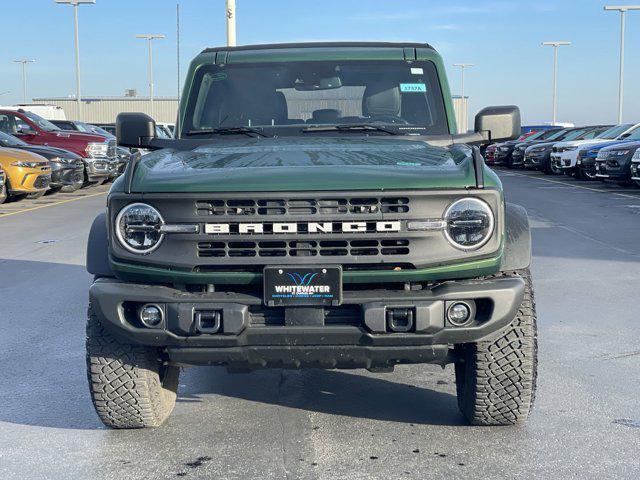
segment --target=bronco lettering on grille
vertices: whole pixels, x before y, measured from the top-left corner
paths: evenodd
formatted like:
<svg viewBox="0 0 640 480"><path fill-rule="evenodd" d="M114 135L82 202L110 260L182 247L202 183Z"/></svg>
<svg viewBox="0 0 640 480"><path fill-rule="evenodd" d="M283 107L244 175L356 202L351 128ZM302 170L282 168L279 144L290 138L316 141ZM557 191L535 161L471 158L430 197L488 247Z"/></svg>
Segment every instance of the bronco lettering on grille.
<svg viewBox="0 0 640 480"><path fill-rule="evenodd" d="M270 234L305 233L349 233L386 232L401 232L402 226L400 221L377 221L373 222L359 221L354 222L299 222L277 223L207 223L204 230L206 234L249 234L247 235L268 233Z"/></svg>

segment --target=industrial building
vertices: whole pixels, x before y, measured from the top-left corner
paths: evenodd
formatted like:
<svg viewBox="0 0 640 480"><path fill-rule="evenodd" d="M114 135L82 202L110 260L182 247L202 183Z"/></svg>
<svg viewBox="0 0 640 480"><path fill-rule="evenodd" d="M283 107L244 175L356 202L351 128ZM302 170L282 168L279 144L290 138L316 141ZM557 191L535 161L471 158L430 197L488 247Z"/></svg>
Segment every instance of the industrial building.
<svg viewBox="0 0 640 480"><path fill-rule="evenodd" d="M177 97L155 97L152 102L146 97L116 96L112 97L82 97L82 120L91 123L113 123L120 112L143 112L153 117L157 122L168 123L175 123L177 115L178 101ZM33 103L53 105L63 108L67 119L78 119L76 98L71 97L33 98Z"/></svg>
<svg viewBox="0 0 640 480"><path fill-rule="evenodd" d="M121 96L123 97L88 97L82 98L82 120L91 123L110 123L115 122L116 116L122 112L143 112L154 118L157 122L168 123L175 123L177 114L178 102L177 97L155 97L152 103L148 97ZM78 119L77 110L77 101L72 97L33 98L33 103L52 105L63 108L67 119ZM468 97L454 96L453 101L458 129L462 133L468 131Z"/></svg>

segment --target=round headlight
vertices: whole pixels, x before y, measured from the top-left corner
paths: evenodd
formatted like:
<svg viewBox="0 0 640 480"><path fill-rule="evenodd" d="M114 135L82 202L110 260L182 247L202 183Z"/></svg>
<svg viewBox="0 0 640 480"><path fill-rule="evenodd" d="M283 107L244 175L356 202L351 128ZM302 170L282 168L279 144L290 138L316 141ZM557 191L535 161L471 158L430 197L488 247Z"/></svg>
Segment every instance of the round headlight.
<svg viewBox="0 0 640 480"><path fill-rule="evenodd" d="M146 204L140 203L135 203L127 206L122 209L117 216L115 224L116 235L122 246L131 252L139 254L147 254L153 251L160 245L163 235L160 230L164 222L162 217L156 209Z"/></svg>
<svg viewBox="0 0 640 480"><path fill-rule="evenodd" d="M487 243L493 233L494 225L494 216L492 211L488 204L481 200L476 198L463 198L450 205L446 211L444 217L447 223L445 234L450 243L457 248L464 250L470 250L477 249Z"/></svg>

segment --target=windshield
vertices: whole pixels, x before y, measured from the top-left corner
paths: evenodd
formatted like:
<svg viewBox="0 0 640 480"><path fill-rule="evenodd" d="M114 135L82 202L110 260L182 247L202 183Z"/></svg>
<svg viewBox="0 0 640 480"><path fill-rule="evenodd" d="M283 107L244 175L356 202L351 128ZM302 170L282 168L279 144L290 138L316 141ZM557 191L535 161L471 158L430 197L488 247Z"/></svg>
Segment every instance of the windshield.
<svg viewBox="0 0 640 480"><path fill-rule="evenodd" d="M552 140L550 141L564 139L565 137L566 136L572 132L572 130L568 130L562 129L563 130L556 131L551 135L550 135L544 139L548 140Z"/></svg>
<svg viewBox="0 0 640 480"><path fill-rule="evenodd" d="M312 125L322 126L375 124L391 129L400 134L445 134L449 132L443 99L435 66L427 61L408 63L404 61L332 61L328 62L305 62L211 65L198 70L187 106L184 130L186 136L221 128L248 127L259 128L269 135L301 135L305 127Z"/></svg>
<svg viewBox="0 0 640 480"><path fill-rule="evenodd" d="M640 140L640 127L639 127L630 132L629 135L624 137L624 140L635 141Z"/></svg>
<svg viewBox="0 0 640 480"><path fill-rule="evenodd" d="M33 122L38 125L38 127L45 131L57 131L61 129L49 121L31 112L24 112L23 114L27 117Z"/></svg>
<svg viewBox="0 0 640 480"><path fill-rule="evenodd" d="M29 144L13 136L0 131L0 146L5 147L20 146L24 146Z"/></svg>
<svg viewBox="0 0 640 480"><path fill-rule="evenodd" d="M579 139L584 138L584 136L592 131L592 129L590 128L580 128L574 130L568 131L566 135L562 137L562 140L565 141L575 140Z"/></svg>
<svg viewBox="0 0 640 480"><path fill-rule="evenodd" d="M529 141L536 140L540 139L543 135L543 134L547 132L544 131L538 131L533 134L529 136L524 138L523 140L527 142Z"/></svg>
<svg viewBox="0 0 640 480"><path fill-rule="evenodd" d="M631 124L620 124L622 125L617 125L610 128L599 134L594 138L603 139L614 139L628 130L634 125Z"/></svg>

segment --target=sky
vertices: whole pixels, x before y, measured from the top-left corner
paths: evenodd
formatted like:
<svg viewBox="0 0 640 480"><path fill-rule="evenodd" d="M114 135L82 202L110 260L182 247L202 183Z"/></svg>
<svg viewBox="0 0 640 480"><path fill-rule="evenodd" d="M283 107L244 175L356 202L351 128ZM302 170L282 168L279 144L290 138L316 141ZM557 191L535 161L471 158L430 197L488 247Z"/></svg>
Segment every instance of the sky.
<svg viewBox="0 0 640 480"><path fill-rule="evenodd" d="M525 125L551 121L553 48L540 46L542 41L571 41L573 45L560 48L558 76L558 121L578 124L613 123L617 120L620 25L620 13L603 11L603 0L450 0L446 1L424 0L237 0L238 44L272 43L298 41L365 40L427 42L436 48L444 58L453 94L460 94L460 73L452 63L474 63L465 73L465 93L469 95L471 113L490 105L516 104L520 107ZM136 33L161 33L167 37L154 43L155 92L157 96L176 96L178 91L176 33L176 0L96 0L96 4L79 6L82 96L124 95L125 89L137 89L139 96L148 93L146 42L135 38ZM22 68L12 60L21 58L36 59L28 68L28 98L67 96L75 93L75 67L72 6L56 4L54 0L0 0L4 40L0 49L0 105L22 102ZM181 68L183 76L189 61L205 47L225 45L225 0L180 0L181 20ZM626 43L624 121L640 122L640 17L639 11L627 14ZM615 4L628 4L628 0L616 0Z"/></svg>

